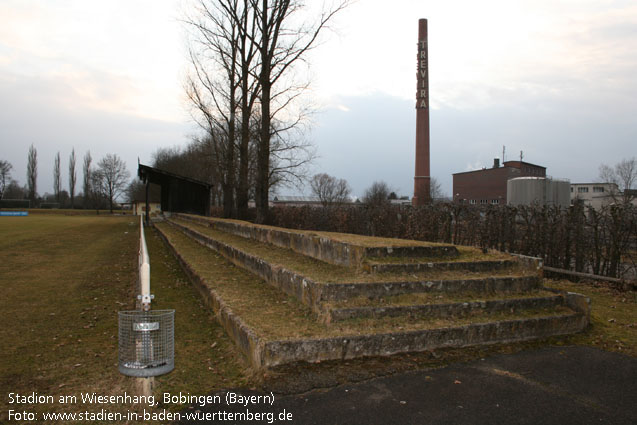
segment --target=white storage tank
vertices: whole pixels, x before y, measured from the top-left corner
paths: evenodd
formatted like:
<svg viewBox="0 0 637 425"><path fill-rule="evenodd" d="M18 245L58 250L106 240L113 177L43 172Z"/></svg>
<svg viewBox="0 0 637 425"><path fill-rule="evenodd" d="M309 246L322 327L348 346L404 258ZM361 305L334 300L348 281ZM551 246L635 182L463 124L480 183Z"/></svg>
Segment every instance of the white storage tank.
<svg viewBox="0 0 637 425"><path fill-rule="evenodd" d="M507 203L514 206L521 205L530 205L535 204L539 205L558 206L565 208L570 207L570 181L561 179L555 179L540 177L520 177L511 179L507 181Z"/></svg>

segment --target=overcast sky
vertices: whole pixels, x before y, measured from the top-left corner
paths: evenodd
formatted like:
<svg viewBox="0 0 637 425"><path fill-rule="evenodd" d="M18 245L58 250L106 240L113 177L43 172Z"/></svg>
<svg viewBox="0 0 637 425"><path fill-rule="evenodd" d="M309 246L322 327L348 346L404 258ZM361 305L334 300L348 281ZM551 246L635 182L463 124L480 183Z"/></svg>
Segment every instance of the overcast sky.
<svg viewBox="0 0 637 425"><path fill-rule="evenodd" d="M319 154L312 170L347 179L358 196L375 180L386 180L400 195L413 195L415 120L415 62L418 18L428 18L431 119L431 170L447 194L451 195L452 173L490 166L506 145L506 160L518 159L522 149L525 161L545 166L549 175L577 182L596 181L600 163L612 164L637 155L637 3L633 0L509 0L457 1L360 0L340 14L309 59L313 87L307 94L319 108L309 135ZM60 150L65 190L69 154L74 147L79 160L89 149L95 162L108 153L116 153L126 161L132 176L136 171L137 158L149 164L156 148L185 145L196 130L190 119L182 87L186 67L184 34L178 19L187 7L184 0L41 0L1 0L0 9L0 158L13 163L12 177L24 185L28 147L33 143L38 152L38 193L52 192L54 156ZM296 194L297 190L282 188L279 194Z"/></svg>

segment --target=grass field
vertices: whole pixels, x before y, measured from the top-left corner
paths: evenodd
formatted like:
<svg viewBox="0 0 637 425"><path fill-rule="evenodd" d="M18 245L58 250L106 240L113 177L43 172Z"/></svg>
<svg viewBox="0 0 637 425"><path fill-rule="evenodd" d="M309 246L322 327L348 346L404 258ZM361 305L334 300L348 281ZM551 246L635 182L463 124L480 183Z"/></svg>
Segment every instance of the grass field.
<svg viewBox="0 0 637 425"><path fill-rule="evenodd" d="M46 214L23 217L0 217L0 324L0 387L3 393L0 399L0 422L8 420L8 409L38 412L99 410L100 406L57 403L58 397L90 392L106 395L135 394L135 379L121 375L117 368L117 352L118 344L117 311L134 309L137 274L138 221L132 217L88 216L67 216ZM160 241L150 233L148 243L151 259L152 291L156 296L155 308L172 308L176 310L175 350L176 368L171 374L156 379L156 392L189 392L193 394L203 394L215 389L238 386L246 382L249 374L234 346L200 303L198 296L186 281L173 258L169 257ZM9 392L28 395L34 393L54 396L56 404L9 405ZM134 410L140 406L116 406L113 411Z"/></svg>
<svg viewBox="0 0 637 425"><path fill-rule="evenodd" d="M564 280L555 281L545 280L545 286L553 287L563 290L581 293L592 299L591 326L584 332L568 337L563 343L593 346L604 350L617 352L637 357L637 291L621 291L606 284L596 283L575 283Z"/></svg>

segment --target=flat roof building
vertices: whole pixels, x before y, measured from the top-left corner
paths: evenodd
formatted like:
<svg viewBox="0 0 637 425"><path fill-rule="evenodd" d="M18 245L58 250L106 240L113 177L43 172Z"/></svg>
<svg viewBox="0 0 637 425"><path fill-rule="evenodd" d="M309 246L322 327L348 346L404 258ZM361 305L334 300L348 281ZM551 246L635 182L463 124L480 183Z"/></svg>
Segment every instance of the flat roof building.
<svg viewBox="0 0 637 425"><path fill-rule="evenodd" d="M599 209L606 205L611 204L615 202L615 198L619 193L618 186L614 183L572 183L570 186L570 197L571 205L578 201L583 202L585 206L590 206L595 209Z"/></svg>
<svg viewBox="0 0 637 425"><path fill-rule="evenodd" d="M473 204L507 204L507 181L514 178L523 177L546 177L546 167L544 167L522 161L506 161L500 166L499 158L495 158L492 168L484 168L480 170L456 173L453 174L453 198L454 202Z"/></svg>

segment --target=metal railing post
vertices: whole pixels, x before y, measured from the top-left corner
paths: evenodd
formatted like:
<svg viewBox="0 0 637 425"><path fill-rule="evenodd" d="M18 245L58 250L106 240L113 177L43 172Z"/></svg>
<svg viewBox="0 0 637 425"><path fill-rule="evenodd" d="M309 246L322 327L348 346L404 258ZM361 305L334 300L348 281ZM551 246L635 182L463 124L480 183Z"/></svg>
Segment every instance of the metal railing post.
<svg viewBox="0 0 637 425"><path fill-rule="evenodd" d="M140 237L139 260L139 273L140 291L141 293L138 297L141 301L142 310L146 311L150 310L151 301L153 297L150 293L150 268L149 257L144 232L143 216L140 216Z"/></svg>

